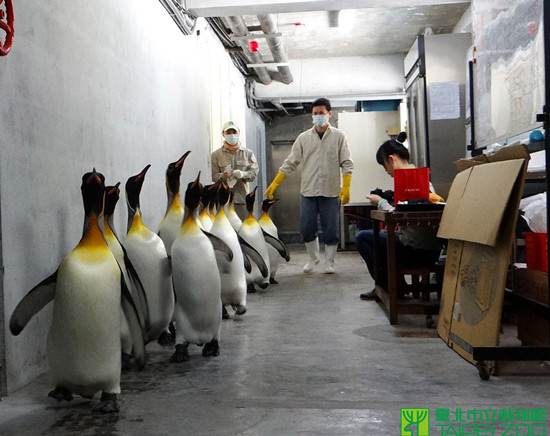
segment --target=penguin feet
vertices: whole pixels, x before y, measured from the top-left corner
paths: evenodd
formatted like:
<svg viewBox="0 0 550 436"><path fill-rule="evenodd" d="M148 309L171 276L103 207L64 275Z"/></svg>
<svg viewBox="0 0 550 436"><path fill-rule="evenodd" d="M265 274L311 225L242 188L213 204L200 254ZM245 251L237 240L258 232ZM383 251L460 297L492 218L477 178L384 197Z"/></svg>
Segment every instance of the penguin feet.
<svg viewBox="0 0 550 436"><path fill-rule="evenodd" d="M220 349L219 345L218 340L214 339L210 342L209 342L203 347L202 354L205 357L214 356L218 356L220 353Z"/></svg>
<svg viewBox="0 0 550 436"><path fill-rule="evenodd" d="M170 346L175 344L175 328L173 323L170 323L169 326L168 330L163 331L161 335L159 337L157 341L159 345L166 346Z"/></svg>
<svg viewBox="0 0 550 436"><path fill-rule="evenodd" d="M103 392L100 401L101 402L100 406L95 409L94 408L94 412L98 412L103 414L118 413L119 411L119 407L117 403L117 395L113 393L109 393Z"/></svg>
<svg viewBox="0 0 550 436"><path fill-rule="evenodd" d="M271 277L269 283L272 284L278 284L278 281L273 277Z"/></svg>
<svg viewBox="0 0 550 436"><path fill-rule="evenodd" d="M244 315L246 312L246 306L240 305L232 305L232 307L234 310L236 315Z"/></svg>
<svg viewBox="0 0 550 436"><path fill-rule="evenodd" d="M222 319L230 319L230 316L226 308L224 307L226 306L222 306Z"/></svg>
<svg viewBox="0 0 550 436"><path fill-rule="evenodd" d="M55 399L59 402L63 401L61 400L71 401L73 400L73 396L71 392L68 389L60 387L56 387L56 388L48 393L48 397L51 397Z"/></svg>
<svg viewBox="0 0 550 436"><path fill-rule="evenodd" d="M124 352L122 352L121 357L121 370L124 371L130 371L132 367L131 359L131 355Z"/></svg>
<svg viewBox="0 0 550 436"><path fill-rule="evenodd" d="M175 363L179 363L189 361L190 358L188 352L187 348L187 344L179 344L175 346L176 350L170 359L170 362Z"/></svg>
<svg viewBox="0 0 550 436"><path fill-rule="evenodd" d="M253 283L251 283L247 285L247 293L255 293L257 292L255 288Z"/></svg>
<svg viewBox="0 0 550 436"><path fill-rule="evenodd" d="M262 283L258 284L258 285L261 289L265 289L269 286L269 282L266 282Z"/></svg>

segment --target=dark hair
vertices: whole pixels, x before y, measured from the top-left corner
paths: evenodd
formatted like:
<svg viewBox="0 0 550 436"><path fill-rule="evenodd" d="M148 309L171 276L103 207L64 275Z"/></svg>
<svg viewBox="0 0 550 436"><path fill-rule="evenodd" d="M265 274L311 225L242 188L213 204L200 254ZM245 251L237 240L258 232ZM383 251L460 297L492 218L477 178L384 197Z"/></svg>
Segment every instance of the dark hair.
<svg viewBox="0 0 550 436"><path fill-rule="evenodd" d="M327 111L331 111L331 105L330 101L326 98L318 98L312 103L312 107L319 106L325 106L325 107Z"/></svg>
<svg viewBox="0 0 550 436"><path fill-rule="evenodd" d="M409 162L410 156L408 149L402 144L394 140L388 140L381 145L378 150L376 154L376 159L378 164L382 165L389 160L389 155L394 155Z"/></svg>
<svg viewBox="0 0 550 436"><path fill-rule="evenodd" d="M407 133L404 131L403 131L399 133L396 139L398 142L403 143L404 143L405 140L407 140Z"/></svg>

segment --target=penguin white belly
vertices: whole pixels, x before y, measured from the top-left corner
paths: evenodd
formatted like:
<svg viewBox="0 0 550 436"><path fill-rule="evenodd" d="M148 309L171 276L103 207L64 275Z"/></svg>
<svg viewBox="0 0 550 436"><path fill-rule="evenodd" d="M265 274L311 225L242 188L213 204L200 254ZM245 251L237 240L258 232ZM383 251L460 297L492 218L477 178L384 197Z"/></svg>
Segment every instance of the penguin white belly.
<svg viewBox="0 0 550 436"><path fill-rule="evenodd" d="M231 225L225 214L219 214L216 218L210 231L209 232L223 240L230 248L233 252L233 259L229 261L223 258L218 265L221 279L221 297L223 305L241 306L246 307L246 280L243 256L237 234Z"/></svg>
<svg viewBox="0 0 550 436"><path fill-rule="evenodd" d="M201 213L198 217L198 219L200 223L200 227L204 230L208 232L212 229L213 222L209 215Z"/></svg>
<svg viewBox="0 0 550 436"><path fill-rule="evenodd" d="M73 251L64 259L59 267L52 322L48 337L47 355L56 386L64 387L77 394L90 398L97 392L120 393L121 350L120 334L121 322L121 304L120 271L114 258L110 253L99 260L88 261Z"/></svg>
<svg viewBox="0 0 550 436"><path fill-rule="evenodd" d="M282 258L280 254L272 245L268 244L267 245L269 259L270 271L270 277L274 278L277 270Z"/></svg>
<svg viewBox="0 0 550 436"><path fill-rule="evenodd" d="M277 270L282 258L278 250L274 248L271 244L267 243L267 247L268 251L270 267L270 277L274 278ZM268 221L260 219L259 223L263 231L272 236L278 239L278 233L277 229L271 220Z"/></svg>
<svg viewBox="0 0 550 436"><path fill-rule="evenodd" d="M263 259L268 269L267 277L263 277L255 263L252 263L252 271L247 276L248 283L269 284L270 271L269 267L270 263L267 244L266 242L260 226L256 220L248 218L243 223L238 234L249 244L256 249Z"/></svg>
<svg viewBox="0 0 550 436"><path fill-rule="evenodd" d="M146 335L146 343L157 339L168 326L171 320L174 308L174 297L172 285L171 268L164 244L159 236L144 228L139 234L133 233L127 237L124 245L130 260L134 266L143 285L147 298L149 308L150 328Z"/></svg>
<svg viewBox="0 0 550 436"><path fill-rule="evenodd" d="M175 313L176 327L176 344L186 343L202 344L207 343L214 339L218 340L221 321L221 282L214 250L207 236L200 232L190 236L176 238L172 248L173 275L174 287L177 298Z"/></svg>
<svg viewBox="0 0 550 436"><path fill-rule="evenodd" d="M179 233L181 227L184 214L182 207L181 209L171 210L167 213L162 222L159 228L158 234L164 243L167 253L170 253L172 245Z"/></svg>

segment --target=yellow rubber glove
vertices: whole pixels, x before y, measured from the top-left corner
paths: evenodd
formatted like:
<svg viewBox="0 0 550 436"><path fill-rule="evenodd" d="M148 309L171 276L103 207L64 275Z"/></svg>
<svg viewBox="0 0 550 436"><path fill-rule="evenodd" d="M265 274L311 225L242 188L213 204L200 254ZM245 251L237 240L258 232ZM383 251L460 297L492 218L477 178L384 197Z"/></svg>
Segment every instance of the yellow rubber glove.
<svg viewBox="0 0 550 436"><path fill-rule="evenodd" d="M429 201L433 203L443 202L445 201L442 197L437 194L433 193L430 193L429 196Z"/></svg>
<svg viewBox="0 0 550 436"><path fill-rule="evenodd" d="M343 176L343 185L339 193L339 198L341 202L342 206L348 203L350 199L350 190L351 178L351 174L346 174L344 175Z"/></svg>
<svg viewBox="0 0 550 436"><path fill-rule="evenodd" d="M267 198L272 199L275 191L280 184L286 179L286 175L280 172L278 172L276 176L274 178L272 182L266 190L264 194L264 196L269 197Z"/></svg>

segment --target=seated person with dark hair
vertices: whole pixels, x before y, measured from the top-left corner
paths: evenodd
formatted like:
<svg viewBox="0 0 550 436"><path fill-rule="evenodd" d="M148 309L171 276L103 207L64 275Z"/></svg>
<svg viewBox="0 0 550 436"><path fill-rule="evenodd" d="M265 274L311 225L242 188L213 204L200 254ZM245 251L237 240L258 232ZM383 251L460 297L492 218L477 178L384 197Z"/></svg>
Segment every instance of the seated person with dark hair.
<svg viewBox="0 0 550 436"><path fill-rule="evenodd" d="M400 227L396 233L396 260L398 264L410 266L431 266L438 260L443 244L437 237L437 226L427 224ZM377 162L382 165L388 174L393 178L395 169L401 169L414 168L414 165L409 163L410 155L406 147L394 140L388 140L379 147L376 156ZM373 229L359 231L355 236L357 249L364 260L371 275L375 279L374 264L374 234ZM387 281L386 249L387 243L387 234L383 229L380 233L380 255L379 276L383 281ZM393 211L394 207L386 200L375 194L370 194L366 196L372 204L379 210ZM376 295L373 289L371 291L360 294L360 298L364 300L374 299ZM430 201L442 201L442 198L433 193L433 188L430 183ZM382 287L386 287L387 283L381 282Z"/></svg>

